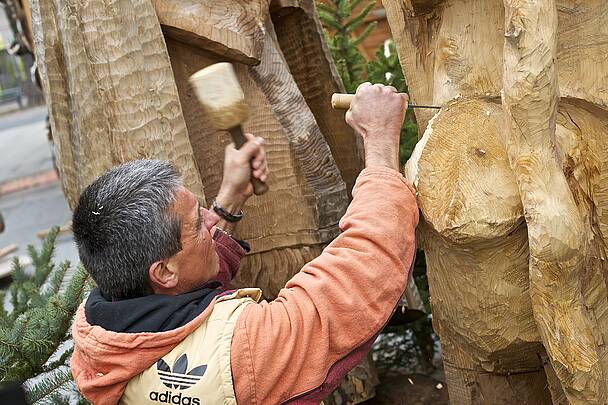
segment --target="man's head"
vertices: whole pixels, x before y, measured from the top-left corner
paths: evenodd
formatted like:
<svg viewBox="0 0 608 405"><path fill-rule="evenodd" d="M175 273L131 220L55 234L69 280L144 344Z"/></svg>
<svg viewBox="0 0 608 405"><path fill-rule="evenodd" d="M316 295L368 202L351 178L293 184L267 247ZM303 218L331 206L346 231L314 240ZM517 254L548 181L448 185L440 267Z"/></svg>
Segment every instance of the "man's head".
<svg viewBox="0 0 608 405"><path fill-rule="evenodd" d="M82 192L73 217L73 229L81 261L107 299L121 299L139 297L153 293L176 294L194 289L215 275L219 266L217 256L211 240L210 229L217 221L217 216L200 207L197 198L182 185L179 174L169 163L156 160L138 160L111 169L96 180Z"/></svg>

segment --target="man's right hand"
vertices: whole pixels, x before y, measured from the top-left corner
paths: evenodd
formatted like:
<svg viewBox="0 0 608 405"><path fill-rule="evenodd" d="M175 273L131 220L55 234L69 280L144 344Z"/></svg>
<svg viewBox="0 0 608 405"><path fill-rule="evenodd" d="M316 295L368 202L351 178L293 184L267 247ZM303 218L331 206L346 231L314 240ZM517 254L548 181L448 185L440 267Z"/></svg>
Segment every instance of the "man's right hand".
<svg viewBox="0 0 608 405"><path fill-rule="evenodd" d="M408 103L408 95L404 93L398 93L394 87L377 84L363 83L358 88L349 110L346 114L346 121L364 140L366 166L384 166L399 171L399 142L400 132Z"/></svg>

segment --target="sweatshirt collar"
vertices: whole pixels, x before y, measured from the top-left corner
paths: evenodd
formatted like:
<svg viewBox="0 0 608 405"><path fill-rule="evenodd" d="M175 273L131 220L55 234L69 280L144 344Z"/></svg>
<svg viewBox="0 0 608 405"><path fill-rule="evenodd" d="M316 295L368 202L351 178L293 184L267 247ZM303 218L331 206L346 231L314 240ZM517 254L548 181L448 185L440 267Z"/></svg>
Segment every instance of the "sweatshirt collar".
<svg viewBox="0 0 608 405"><path fill-rule="evenodd" d="M219 289L220 283L213 281L197 289L190 292L178 295L168 295L154 294L137 298L114 301L108 301L101 294L98 288L93 289L85 305L85 313L87 322L91 325L101 326L105 330L122 333L163 332L172 330L182 326L191 321L205 310L216 296L223 291Z"/></svg>

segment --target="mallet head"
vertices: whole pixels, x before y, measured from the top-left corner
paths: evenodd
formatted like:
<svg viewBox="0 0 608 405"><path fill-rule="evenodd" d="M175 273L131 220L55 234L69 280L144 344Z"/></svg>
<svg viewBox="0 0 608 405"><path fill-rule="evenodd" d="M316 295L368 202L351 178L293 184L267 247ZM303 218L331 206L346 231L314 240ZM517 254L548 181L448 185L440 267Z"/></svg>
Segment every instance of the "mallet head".
<svg viewBox="0 0 608 405"><path fill-rule="evenodd" d="M213 127L219 130L227 130L239 126L248 117L248 109L243 92L237 78L232 64L225 62L211 65L195 73L190 77L189 81L194 90L197 97L204 109Z"/></svg>

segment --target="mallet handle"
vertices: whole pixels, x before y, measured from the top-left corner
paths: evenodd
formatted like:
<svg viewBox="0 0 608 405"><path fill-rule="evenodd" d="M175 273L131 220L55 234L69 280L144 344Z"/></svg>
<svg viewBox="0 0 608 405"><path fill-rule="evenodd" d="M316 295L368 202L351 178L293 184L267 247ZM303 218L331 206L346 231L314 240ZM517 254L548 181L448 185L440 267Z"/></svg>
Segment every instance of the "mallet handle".
<svg viewBox="0 0 608 405"><path fill-rule="evenodd" d="M233 127L228 130L230 134L235 145L236 149L240 149L247 141L243 133L241 125ZM266 193L269 189L267 184L254 177L252 173L251 180L255 195L262 195Z"/></svg>
<svg viewBox="0 0 608 405"><path fill-rule="evenodd" d="M352 101L355 96L354 94L334 93L331 99L331 104L333 109L337 109L348 110L350 107ZM408 104L408 109L418 108L422 108L439 109L442 107L438 106L432 106L422 105Z"/></svg>

